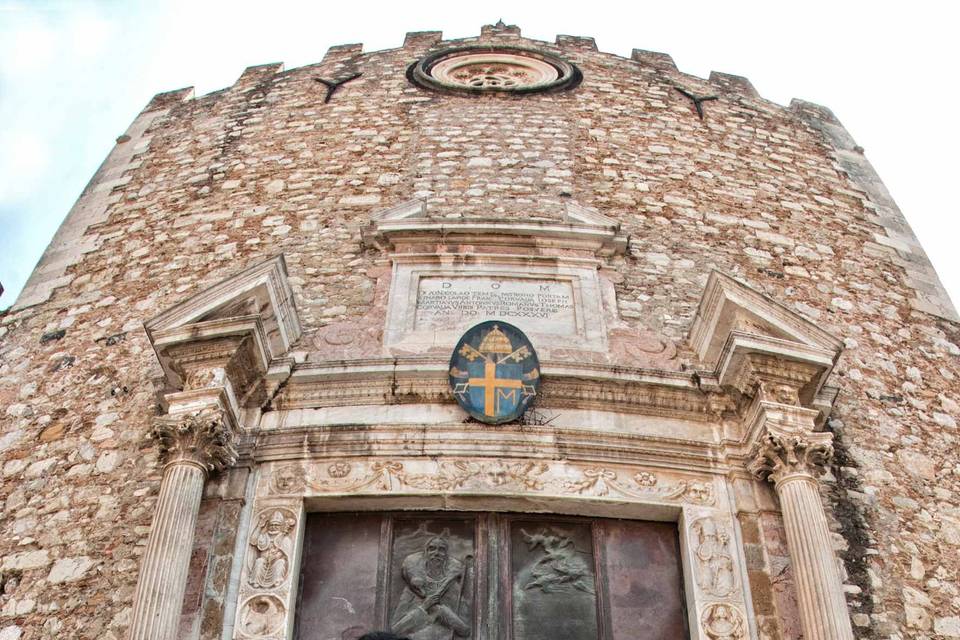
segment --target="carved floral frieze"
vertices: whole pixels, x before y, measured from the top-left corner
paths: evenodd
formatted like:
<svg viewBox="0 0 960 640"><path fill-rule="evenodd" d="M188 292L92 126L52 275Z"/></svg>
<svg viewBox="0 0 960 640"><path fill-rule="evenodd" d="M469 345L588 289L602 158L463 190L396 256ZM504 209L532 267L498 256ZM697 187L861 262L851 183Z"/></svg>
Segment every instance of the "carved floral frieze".
<svg viewBox="0 0 960 640"><path fill-rule="evenodd" d="M390 460L336 461L282 464L274 469L268 483L268 493L276 495L347 493L418 492L475 492L492 493L513 492L590 497L634 498L640 500L713 505L716 499L713 483L707 478L671 476L633 468L592 465L578 465L561 462L532 460L512 461L481 459L438 460Z"/></svg>

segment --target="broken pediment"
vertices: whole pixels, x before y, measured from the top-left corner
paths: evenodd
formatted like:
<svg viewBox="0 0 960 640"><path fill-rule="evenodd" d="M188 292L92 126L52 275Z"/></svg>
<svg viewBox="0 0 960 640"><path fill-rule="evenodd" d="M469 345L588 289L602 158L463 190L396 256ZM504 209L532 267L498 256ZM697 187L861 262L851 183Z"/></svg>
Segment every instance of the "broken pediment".
<svg viewBox="0 0 960 640"><path fill-rule="evenodd" d="M265 373L272 361L283 356L300 336L301 329L287 277L287 270L283 256L279 255L249 268L197 293L145 323L145 328L170 384L179 387L185 386L183 360L197 360L199 349L195 345L203 344L209 352L211 345L232 342L243 345L248 366L261 373Z"/></svg>
<svg viewBox="0 0 960 640"><path fill-rule="evenodd" d="M812 402L832 370L843 348L843 342L810 321L770 298L720 271L713 271L710 275L703 295L689 332L689 343L701 361L715 371L721 385L735 387L748 394L756 377L750 372L775 362L780 375L802 387L806 402Z"/></svg>

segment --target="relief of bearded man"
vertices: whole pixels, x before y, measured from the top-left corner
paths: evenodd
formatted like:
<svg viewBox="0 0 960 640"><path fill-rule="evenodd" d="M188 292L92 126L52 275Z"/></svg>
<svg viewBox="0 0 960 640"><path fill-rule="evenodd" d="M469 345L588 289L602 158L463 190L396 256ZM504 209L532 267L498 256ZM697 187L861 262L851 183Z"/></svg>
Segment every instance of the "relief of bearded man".
<svg viewBox="0 0 960 640"><path fill-rule="evenodd" d="M470 625L459 612L464 576L464 563L449 556L449 546L445 536L435 536L428 539L423 551L415 552L407 556L402 562L401 573L404 583L404 589L390 622L393 632L409 636L410 640L450 640L455 637L469 637Z"/></svg>

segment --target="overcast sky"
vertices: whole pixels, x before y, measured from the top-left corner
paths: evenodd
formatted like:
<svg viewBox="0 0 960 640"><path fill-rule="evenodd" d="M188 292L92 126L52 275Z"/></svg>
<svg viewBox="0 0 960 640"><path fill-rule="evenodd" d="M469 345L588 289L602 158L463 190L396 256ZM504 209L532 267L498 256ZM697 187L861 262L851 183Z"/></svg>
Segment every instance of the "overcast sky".
<svg viewBox="0 0 960 640"><path fill-rule="evenodd" d="M681 71L706 78L711 69L749 77L763 97L787 105L793 96L829 106L864 149L921 240L954 301L960 301L960 208L955 190L960 180L956 155L960 150L959 11L952 2L815 1L775 2L667 2L529 2L489 0L478 2L327 2L169 0L163 3L134 0L0 0L0 281L7 290L0 298L0 309L11 305L56 229L119 135L156 92L194 85L198 95L231 85L246 66L282 60L288 69L320 61L328 46L362 41L367 51L400 46L406 31L442 30L447 38L478 35L481 25L502 20L521 27L525 36L552 41L557 34L593 36L601 50L627 56L634 47L671 53Z"/></svg>

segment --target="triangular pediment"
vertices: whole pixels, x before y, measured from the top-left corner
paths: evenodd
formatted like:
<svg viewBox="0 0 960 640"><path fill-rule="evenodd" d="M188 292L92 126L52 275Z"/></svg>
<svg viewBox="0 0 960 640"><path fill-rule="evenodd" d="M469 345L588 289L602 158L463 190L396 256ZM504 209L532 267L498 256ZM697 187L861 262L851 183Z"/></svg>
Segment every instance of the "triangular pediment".
<svg viewBox="0 0 960 640"><path fill-rule="evenodd" d="M369 225L362 230L363 241L368 246L389 252L400 246L422 245L424 252L440 243L462 243L481 251L485 244L502 245L506 244L553 247L589 251L597 255L623 254L626 250L628 239L621 231L619 222L596 211L571 202L565 203L565 212L561 220L538 216L533 210L528 217L508 218L495 216L483 217L474 216L454 218L429 216L424 200L411 200L372 214Z"/></svg>
<svg viewBox="0 0 960 640"><path fill-rule="evenodd" d="M265 354L268 360L284 355L299 337L301 329L287 277L287 269L283 256L279 255L252 266L214 285L194 294L145 323L145 328L156 346L158 338L185 327L194 327L195 332L221 325L227 320L244 318L255 319L262 327Z"/></svg>
<svg viewBox="0 0 960 640"><path fill-rule="evenodd" d="M371 217L372 222L383 222L425 217L426 213L426 206L423 200L416 199L407 201L393 207L374 213Z"/></svg>
<svg viewBox="0 0 960 640"><path fill-rule="evenodd" d="M565 218L567 222L594 227L619 230L620 225L618 221L602 214L594 209L582 206L574 202L567 202L565 209Z"/></svg>
<svg viewBox="0 0 960 640"><path fill-rule="evenodd" d="M804 346L831 352L839 352L843 347L843 342L804 317L769 297L730 276L716 270L711 272L698 309L693 319L689 335L690 344L703 363L716 364L725 343L732 331L796 343Z"/></svg>

